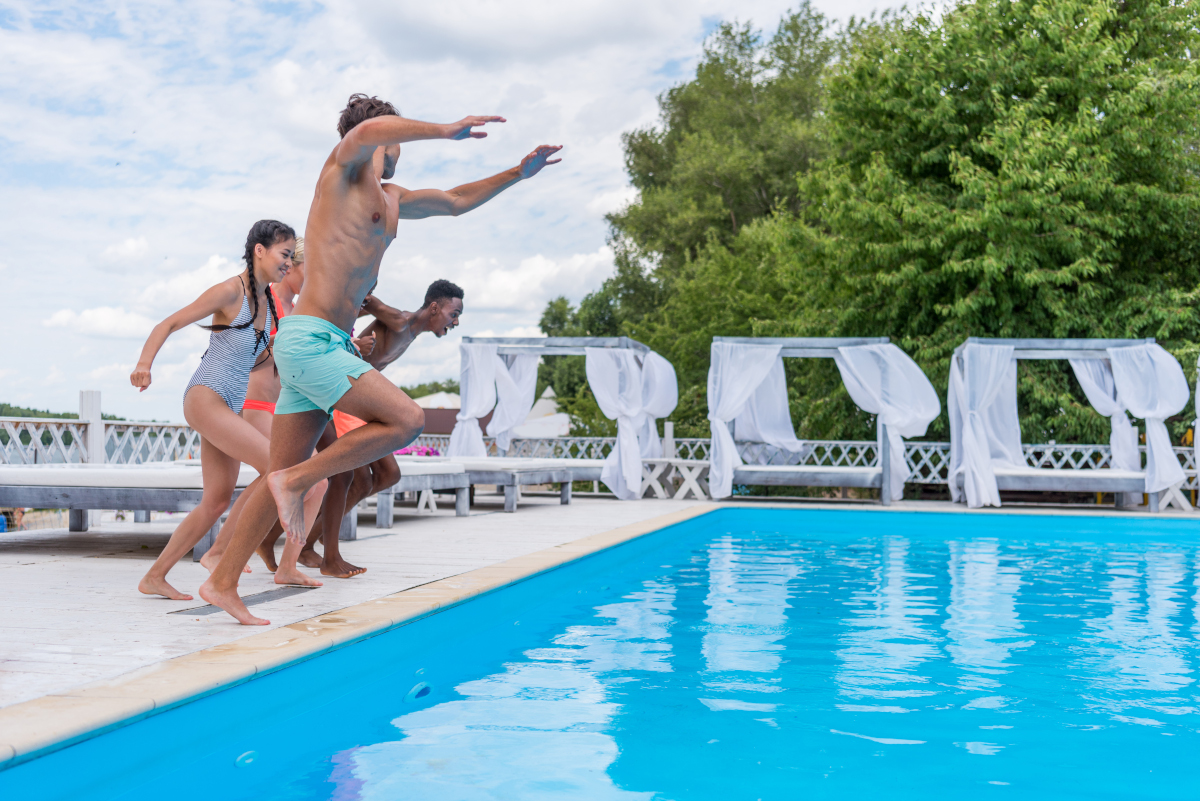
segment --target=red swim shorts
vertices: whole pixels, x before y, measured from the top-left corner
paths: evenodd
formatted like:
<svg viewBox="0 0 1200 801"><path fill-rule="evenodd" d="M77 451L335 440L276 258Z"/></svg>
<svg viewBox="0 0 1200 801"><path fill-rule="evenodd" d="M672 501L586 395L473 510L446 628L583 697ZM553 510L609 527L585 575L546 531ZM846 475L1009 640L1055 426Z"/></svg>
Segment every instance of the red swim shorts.
<svg viewBox="0 0 1200 801"><path fill-rule="evenodd" d="M334 409L332 414L333 422L338 437L344 436L348 432L365 425L365 421Z"/></svg>

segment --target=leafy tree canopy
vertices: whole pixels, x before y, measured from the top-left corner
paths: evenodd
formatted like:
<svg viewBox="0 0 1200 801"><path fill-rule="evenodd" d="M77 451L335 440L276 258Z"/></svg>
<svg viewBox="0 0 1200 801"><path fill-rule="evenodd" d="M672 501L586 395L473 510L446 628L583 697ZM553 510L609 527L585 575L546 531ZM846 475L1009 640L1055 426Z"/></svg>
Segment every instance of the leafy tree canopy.
<svg viewBox="0 0 1200 801"><path fill-rule="evenodd" d="M702 186L668 159L705 133L685 126L717 126L706 117L674 111L724 71L724 81L746 95L754 81L738 83L744 61L716 55L747 46L747 28L727 27L708 45L696 80L663 96L664 130L632 133L627 141L628 164L642 202L611 218L619 249L618 275L601 289L623 334L633 332L674 362L686 394L703 385L712 335L888 335L919 362L944 397L951 351L968 336L1155 337L1191 370L1200 349L1200 321L1196 312L1200 265L1194 233L1200 220L1196 146L1200 85L1196 62L1198 6L1169 0L1061 0L1049 5L1023 0L981 0L949 8L939 17L911 16L859 26L839 36L804 102L790 107L807 134L809 158L789 166L795 188L765 206L729 201L694 226L683 211L716 207L717 194L693 202L682 188ZM1108 423L1091 410L1064 362L1021 365L1019 398L1026 441L1106 441ZM788 364L797 430L809 437L870 437L873 421L852 406L831 364L798 362ZM652 284L656 302L641 315L625 314L626 301L613 285L634 286L637 279ZM708 151L721 162L706 168L716 181L738 162L728 149ZM683 403L676 415L702 426L702 408ZM938 438L948 435L945 415L929 431ZM1174 423L1178 435L1192 417L1190 407ZM764 186L762 176L747 167L739 173ZM652 267L634 271L635 255Z"/></svg>

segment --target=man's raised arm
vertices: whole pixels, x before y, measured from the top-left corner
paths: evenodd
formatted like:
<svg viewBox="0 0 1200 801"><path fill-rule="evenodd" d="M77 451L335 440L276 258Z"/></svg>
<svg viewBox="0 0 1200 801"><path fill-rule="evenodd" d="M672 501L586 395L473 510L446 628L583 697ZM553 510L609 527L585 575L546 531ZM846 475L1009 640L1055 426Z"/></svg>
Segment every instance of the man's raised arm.
<svg viewBox="0 0 1200 801"><path fill-rule="evenodd" d="M376 148L415 141L439 139L459 140L469 138L486 138L487 132L473 131L472 128L482 126L490 122L506 122L502 116L469 116L455 123L445 124L428 123L392 115L373 117L357 125L346 135L337 148L337 162L342 165L364 163L372 158Z"/></svg>
<svg viewBox="0 0 1200 801"><path fill-rule="evenodd" d="M398 209L399 217L405 219L419 219L434 216L458 216L480 206L519 181L533 177L544 167L562 161L549 158L560 150L562 146L541 145L523 159L520 165L488 178L460 186L448 191L435 189L407 190L399 188Z"/></svg>

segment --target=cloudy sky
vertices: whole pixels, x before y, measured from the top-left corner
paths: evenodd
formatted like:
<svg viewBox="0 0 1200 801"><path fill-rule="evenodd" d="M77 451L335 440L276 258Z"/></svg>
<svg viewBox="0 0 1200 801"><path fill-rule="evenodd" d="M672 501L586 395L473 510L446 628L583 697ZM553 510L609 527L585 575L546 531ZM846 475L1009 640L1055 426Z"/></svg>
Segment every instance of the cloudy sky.
<svg viewBox="0 0 1200 801"><path fill-rule="evenodd" d="M417 308L430 281L443 276L465 287L467 308L460 329L441 341L426 335L386 375L402 384L457 376L459 335L533 335L545 301L560 294L577 301L612 272L603 215L633 198L623 170L620 133L657 120L656 94L689 76L704 37L723 19L739 18L773 30L788 0L461 0L452 3L393 0L143 2L114 0L0 2L0 295L0 401L61 411L77 410L79 389L102 389L104 411L131 418L182 421L181 394L206 345L207 333L193 327L172 337L153 366L154 386L139 395L127 379L151 326L218 281L237 273L246 231L257 218L278 218L302 230L318 170L337 140L336 118L350 92L362 91L392 100L406 116L446 123L470 114L499 114L509 118L483 141L414 143L405 147L395 180L403 186L447 188L509 168L539 143L562 144L564 161L463 218L404 222L382 265L378 295L398 308ZM819 0L816 5L837 18L867 13L881 2Z"/></svg>

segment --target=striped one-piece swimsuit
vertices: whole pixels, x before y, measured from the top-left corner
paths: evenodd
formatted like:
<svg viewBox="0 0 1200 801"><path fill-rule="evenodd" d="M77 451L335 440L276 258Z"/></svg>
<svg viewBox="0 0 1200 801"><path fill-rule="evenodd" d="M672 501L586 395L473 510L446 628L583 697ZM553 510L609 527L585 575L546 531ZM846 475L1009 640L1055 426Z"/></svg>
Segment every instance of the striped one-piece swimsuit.
<svg viewBox="0 0 1200 801"><path fill-rule="evenodd" d="M249 375L258 357L267 347L269 340L251 324L243 328L231 328L210 332L210 344L185 390L184 397L192 387L200 385L208 387L217 393L235 413L240 413L246 396ZM244 294L241 310L231 325L238 326L252 319L251 307L248 297ZM267 320L268 328L276 321Z"/></svg>

